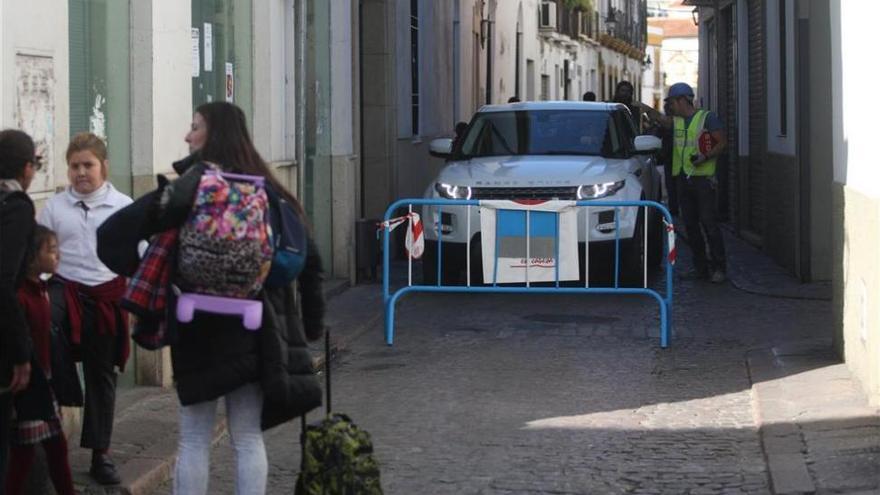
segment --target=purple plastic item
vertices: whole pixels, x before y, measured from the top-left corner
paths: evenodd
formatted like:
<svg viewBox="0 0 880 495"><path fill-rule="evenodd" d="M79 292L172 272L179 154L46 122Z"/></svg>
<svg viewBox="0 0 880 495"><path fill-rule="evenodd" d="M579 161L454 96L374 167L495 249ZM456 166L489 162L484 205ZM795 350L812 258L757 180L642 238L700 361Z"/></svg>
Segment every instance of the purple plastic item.
<svg viewBox="0 0 880 495"><path fill-rule="evenodd" d="M214 314L233 315L241 315L244 326L247 330L256 331L261 327L263 308L262 301L221 297L190 293L181 293L178 299L176 313L178 321L186 323L191 322L197 310Z"/></svg>
<svg viewBox="0 0 880 495"><path fill-rule="evenodd" d="M207 170L206 173L219 175L225 179L242 181L251 182L259 186L263 186L266 179L262 176L252 175L238 174L226 172L222 172L214 170Z"/></svg>

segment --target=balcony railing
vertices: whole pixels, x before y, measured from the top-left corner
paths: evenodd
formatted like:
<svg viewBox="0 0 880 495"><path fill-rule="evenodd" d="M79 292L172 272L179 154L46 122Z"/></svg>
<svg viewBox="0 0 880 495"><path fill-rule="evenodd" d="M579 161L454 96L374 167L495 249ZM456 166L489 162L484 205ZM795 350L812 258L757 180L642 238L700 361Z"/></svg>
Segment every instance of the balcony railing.
<svg viewBox="0 0 880 495"><path fill-rule="evenodd" d="M575 40L583 38L597 40L601 38L618 40L631 47L634 51L643 52L647 44L647 24L646 20L647 10L645 0L640 0L632 6L639 9L639 20L633 19L632 13L618 10L613 11L617 21L614 31L610 30L599 11L595 10L586 11L576 8L567 7L564 0L555 0L557 7L557 20L556 31Z"/></svg>

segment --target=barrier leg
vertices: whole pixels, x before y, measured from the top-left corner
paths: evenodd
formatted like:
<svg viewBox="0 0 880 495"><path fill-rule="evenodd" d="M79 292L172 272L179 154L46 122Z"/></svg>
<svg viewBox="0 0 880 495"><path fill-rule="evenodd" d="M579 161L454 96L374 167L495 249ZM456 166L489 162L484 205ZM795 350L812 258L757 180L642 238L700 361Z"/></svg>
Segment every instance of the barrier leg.
<svg viewBox="0 0 880 495"><path fill-rule="evenodd" d="M669 308L665 300L660 303L661 315L660 342L660 347L664 349L668 347L669 343Z"/></svg>
<svg viewBox="0 0 880 495"><path fill-rule="evenodd" d="M397 298L393 296L388 298L385 303L385 338L387 346L393 346L394 329L394 306Z"/></svg>

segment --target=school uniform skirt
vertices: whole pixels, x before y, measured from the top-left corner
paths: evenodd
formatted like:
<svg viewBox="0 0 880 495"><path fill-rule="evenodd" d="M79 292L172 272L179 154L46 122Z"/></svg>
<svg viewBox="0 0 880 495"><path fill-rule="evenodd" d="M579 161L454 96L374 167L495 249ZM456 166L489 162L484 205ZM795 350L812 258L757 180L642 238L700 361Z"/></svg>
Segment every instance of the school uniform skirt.
<svg viewBox="0 0 880 495"><path fill-rule="evenodd" d="M56 412L54 417L44 420L24 420L18 421L13 416L13 423L11 439L13 445L23 446L39 444L44 441L58 436L63 434L63 430L61 422L61 413L56 401L54 407Z"/></svg>

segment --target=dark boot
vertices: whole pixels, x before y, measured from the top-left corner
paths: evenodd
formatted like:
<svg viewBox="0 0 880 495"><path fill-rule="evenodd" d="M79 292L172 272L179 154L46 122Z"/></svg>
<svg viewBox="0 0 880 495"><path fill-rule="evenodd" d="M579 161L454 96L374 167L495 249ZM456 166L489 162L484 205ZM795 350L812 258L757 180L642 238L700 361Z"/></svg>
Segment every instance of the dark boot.
<svg viewBox="0 0 880 495"><path fill-rule="evenodd" d="M118 474L114 463L106 453L102 453L94 452L92 456L91 467L89 473L100 485L115 485L120 484L121 480Z"/></svg>

